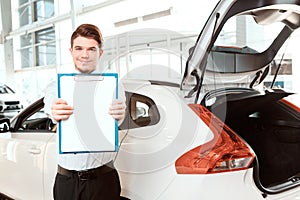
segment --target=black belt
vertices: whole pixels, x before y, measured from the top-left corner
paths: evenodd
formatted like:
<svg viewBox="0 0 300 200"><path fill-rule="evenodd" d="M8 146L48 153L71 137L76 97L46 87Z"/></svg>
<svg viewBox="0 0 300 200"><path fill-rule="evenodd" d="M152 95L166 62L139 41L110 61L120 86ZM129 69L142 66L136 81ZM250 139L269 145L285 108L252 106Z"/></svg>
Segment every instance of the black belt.
<svg viewBox="0 0 300 200"><path fill-rule="evenodd" d="M58 174L65 175L63 176L73 177L77 176L80 180L87 180L95 178L100 175L104 174L113 170L114 170L113 161L99 167L91 169L78 171L74 170L69 170L62 167L58 165Z"/></svg>

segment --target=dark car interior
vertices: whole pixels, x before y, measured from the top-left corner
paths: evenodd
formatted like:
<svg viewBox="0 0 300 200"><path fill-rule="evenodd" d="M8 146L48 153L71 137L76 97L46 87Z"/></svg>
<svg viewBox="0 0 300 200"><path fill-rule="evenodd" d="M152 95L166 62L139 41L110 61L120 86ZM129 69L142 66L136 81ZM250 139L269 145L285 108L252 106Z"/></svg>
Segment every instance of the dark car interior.
<svg viewBox="0 0 300 200"><path fill-rule="evenodd" d="M22 125L22 126L19 127L19 131L31 131L29 132L35 131L39 131L39 132L43 131L47 131L47 132L52 130L55 125L50 118L46 117L44 117L42 118L34 119L25 121Z"/></svg>
<svg viewBox="0 0 300 200"><path fill-rule="evenodd" d="M11 123L10 128L12 132L21 132L19 131L26 132L35 132L33 131L40 132L49 132L54 131L56 126L55 125L52 121L42 110L44 106L43 99L44 98L40 98L40 99L30 105L30 107L26 109L16 118Z"/></svg>
<svg viewBox="0 0 300 200"><path fill-rule="evenodd" d="M257 170L260 182L264 187L269 188L290 182L291 184L300 180L300 164L299 160L300 152L300 112L281 99L292 94L279 89L267 91L263 94L251 89L232 88L230 89L220 89L217 91L211 92L203 99L202 104L209 99L215 98L214 104L207 106L210 110L244 139L252 148L256 154L259 165Z"/></svg>

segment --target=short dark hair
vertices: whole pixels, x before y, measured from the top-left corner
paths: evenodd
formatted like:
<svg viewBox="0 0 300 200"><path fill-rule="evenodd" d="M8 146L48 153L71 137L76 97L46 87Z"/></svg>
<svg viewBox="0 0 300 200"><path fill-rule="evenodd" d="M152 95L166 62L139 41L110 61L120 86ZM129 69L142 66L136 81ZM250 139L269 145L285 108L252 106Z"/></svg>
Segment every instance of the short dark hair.
<svg viewBox="0 0 300 200"><path fill-rule="evenodd" d="M103 44L103 38L100 29L96 26L92 24L81 24L81 25L77 27L77 28L73 33L71 37L71 48L73 47L73 43L74 39L75 39L80 36L83 37L93 39L97 41L99 45L99 48L102 48Z"/></svg>

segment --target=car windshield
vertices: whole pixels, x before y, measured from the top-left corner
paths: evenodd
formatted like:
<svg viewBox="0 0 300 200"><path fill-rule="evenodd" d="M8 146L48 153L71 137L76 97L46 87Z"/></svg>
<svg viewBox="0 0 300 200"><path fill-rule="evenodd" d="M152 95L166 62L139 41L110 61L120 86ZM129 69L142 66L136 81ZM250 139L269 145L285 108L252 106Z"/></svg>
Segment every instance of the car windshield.
<svg viewBox="0 0 300 200"><path fill-rule="evenodd" d="M0 94L13 94L14 92L9 88L5 86L0 86Z"/></svg>

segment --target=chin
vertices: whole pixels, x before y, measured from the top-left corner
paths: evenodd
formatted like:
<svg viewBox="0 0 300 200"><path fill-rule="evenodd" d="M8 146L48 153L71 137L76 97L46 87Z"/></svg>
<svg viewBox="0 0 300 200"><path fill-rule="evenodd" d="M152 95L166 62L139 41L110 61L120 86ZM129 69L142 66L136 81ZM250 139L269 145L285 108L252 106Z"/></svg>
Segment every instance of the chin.
<svg viewBox="0 0 300 200"><path fill-rule="evenodd" d="M87 68L81 67L83 68L77 68L78 71L82 73L90 73L94 71L96 69L94 68Z"/></svg>

